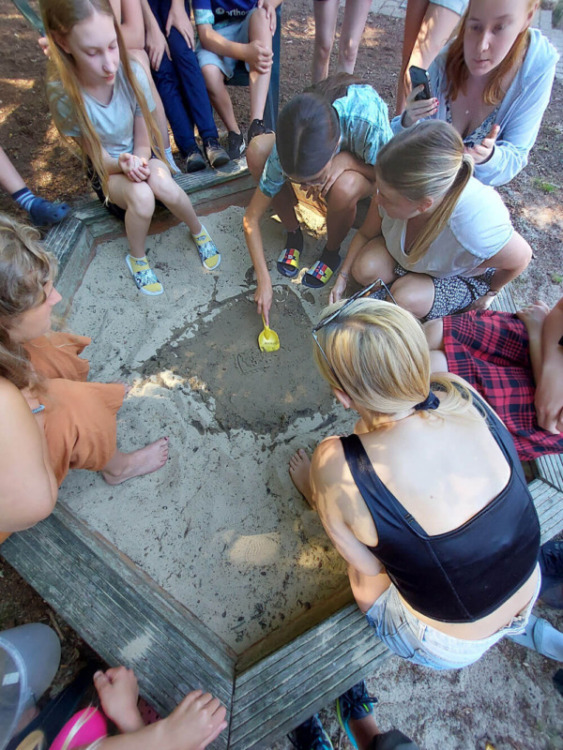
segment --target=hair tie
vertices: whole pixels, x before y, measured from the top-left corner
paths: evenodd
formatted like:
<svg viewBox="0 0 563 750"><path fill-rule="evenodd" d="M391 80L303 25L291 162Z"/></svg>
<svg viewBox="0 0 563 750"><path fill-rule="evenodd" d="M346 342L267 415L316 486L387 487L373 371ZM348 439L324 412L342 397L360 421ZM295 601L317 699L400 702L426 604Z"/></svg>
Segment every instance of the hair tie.
<svg viewBox="0 0 563 750"><path fill-rule="evenodd" d="M429 394L425 400L414 406L415 411L434 410L438 408L440 401L438 397L430 390Z"/></svg>

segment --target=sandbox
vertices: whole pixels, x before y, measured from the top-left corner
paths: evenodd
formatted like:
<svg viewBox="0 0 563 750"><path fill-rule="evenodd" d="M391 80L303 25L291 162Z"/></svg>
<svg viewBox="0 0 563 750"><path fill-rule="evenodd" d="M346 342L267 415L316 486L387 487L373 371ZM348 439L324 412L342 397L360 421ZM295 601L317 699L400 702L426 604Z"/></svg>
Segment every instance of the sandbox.
<svg viewBox="0 0 563 750"><path fill-rule="evenodd" d="M269 747L272 741L311 715L375 667L387 654L352 601L344 566L317 519L290 482L286 466L293 451L302 446L310 450L327 435L351 432L354 418L337 403L313 366L310 329L328 299L328 290L312 291L276 273L275 261L284 240L279 223L270 217L263 222L263 236L276 296L270 322L281 338L281 350L272 354L260 353L256 341L262 326L253 302L255 283L242 232L243 206L251 194L252 183L244 168L234 166L221 175L208 172L197 180L180 178L224 256L216 274L204 271L185 227L173 225L167 212L158 212L148 244L149 256L166 292L153 299L137 293L124 262L126 247L122 226L94 202L84 206L48 236L47 243L62 261L60 283L67 328L94 339L87 352L93 380L124 380L133 386L118 417L118 447L129 451L166 434L170 437L170 459L160 471L116 487L107 486L98 474L75 471L64 482L54 514L33 529L10 537L1 553L110 664L124 663L136 670L143 694L163 713L170 711L188 690L200 687L213 691L228 708L229 728L213 745L223 748ZM547 538L561 526L563 510L559 464L544 460L531 487ZM309 236L302 258L305 268L318 257L320 242Z"/></svg>

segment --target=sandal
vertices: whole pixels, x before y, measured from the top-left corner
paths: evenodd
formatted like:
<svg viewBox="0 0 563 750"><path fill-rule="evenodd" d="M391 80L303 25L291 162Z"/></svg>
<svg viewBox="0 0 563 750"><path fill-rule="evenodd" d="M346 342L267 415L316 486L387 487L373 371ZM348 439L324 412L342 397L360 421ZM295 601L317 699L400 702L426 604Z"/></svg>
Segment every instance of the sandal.
<svg viewBox="0 0 563 750"><path fill-rule="evenodd" d="M338 269L341 263L340 257L338 257L338 263L332 268L330 267L319 259L315 263L303 276L302 284L310 288L320 288L326 285Z"/></svg>
<svg viewBox="0 0 563 750"><path fill-rule="evenodd" d="M132 275L138 290L143 293L150 296L157 296L163 293L163 289L162 285L157 278L155 273L150 267L147 258L137 258L127 255L126 258L126 263Z"/></svg>
<svg viewBox="0 0 563 750"><path fill-rule="evenodd" d="M293 278L299 273L299 267L300 251L294 248L285 248L282 252L277 262L277 268L280 274L289 278Z"/></svg>

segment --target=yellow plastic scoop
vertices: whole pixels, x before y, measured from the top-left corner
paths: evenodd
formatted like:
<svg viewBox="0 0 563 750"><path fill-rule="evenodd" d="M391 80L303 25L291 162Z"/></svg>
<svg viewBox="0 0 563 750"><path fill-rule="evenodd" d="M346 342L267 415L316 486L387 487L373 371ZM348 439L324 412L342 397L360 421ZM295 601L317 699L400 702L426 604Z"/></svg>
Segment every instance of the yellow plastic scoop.
<svg viewBox="0 0 563 750"><path fill-rule="evenodd" d="M264 327L263 331L259 334L258 341L260 350L264 352L273 352L279 350L280 346L279 338L277 333L267 326L263 314L262 319Z"/></svg>

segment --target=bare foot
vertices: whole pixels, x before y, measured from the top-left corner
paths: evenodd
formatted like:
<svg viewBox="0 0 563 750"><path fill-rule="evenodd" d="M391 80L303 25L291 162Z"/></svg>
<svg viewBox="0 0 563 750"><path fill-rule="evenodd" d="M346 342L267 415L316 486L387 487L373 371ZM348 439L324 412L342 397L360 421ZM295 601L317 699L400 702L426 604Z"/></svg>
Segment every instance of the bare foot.
<svg viewBox="0 0 563 750"><path fill-rule="evenodd" d="M163 437L139 450L129 453L116 452L101 472L104 479L110 485L120 484L132 478L157 471L165 464L168 458L169 446L168 437Z"/></svg>
<svg viewBox="0 0 563 750"><path fill-rule="evenodd" d="M120 731L126 733L135 731L145 726L137 707L139 694L137 681L133 671L123 666L111 668L105 672L99 671L94 674L94 682L104 713L116 724Z"/></svg>
<svg viewBox="0 0 563 750"><path fill-rule="evenodd" d="M309 475L311 463L309 457L304 449L299 449L291 458L289 462L289 473L292 481L296 488L304 497L310 506L315 509L312 498L312 492Z"/></svg>
<svg viewBox="0 0 563 750"><path fill-rule="evenodd" d="M550 311L550 307L544 302L538 300L520 310L516 313L517 317L525 323L530 338L539 337L546 317Z"/></svg>
<svg viewBox="0 0 563 750"><path fill-rule="evenodd" d="M201 750L209 744L227 727L225 707L215 698L211 694L199 690L189 693L167 718L158 723L159 741L158 747L168 750Z"/></svg>

